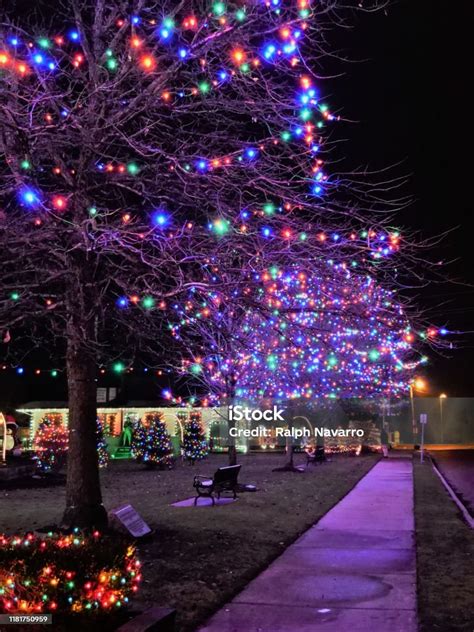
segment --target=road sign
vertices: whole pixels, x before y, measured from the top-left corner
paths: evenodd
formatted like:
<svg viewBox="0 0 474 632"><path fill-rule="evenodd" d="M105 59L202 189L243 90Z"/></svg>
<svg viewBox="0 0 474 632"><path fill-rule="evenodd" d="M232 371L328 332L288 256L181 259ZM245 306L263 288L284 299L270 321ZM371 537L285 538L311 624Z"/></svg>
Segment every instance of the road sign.
<svg viewBox="0 0 474 632"><path fill-rule="evenodd" d="M427 424L428 419L428 415L426 413L422 413L421 415L420 413L420 424Z"/></svg>

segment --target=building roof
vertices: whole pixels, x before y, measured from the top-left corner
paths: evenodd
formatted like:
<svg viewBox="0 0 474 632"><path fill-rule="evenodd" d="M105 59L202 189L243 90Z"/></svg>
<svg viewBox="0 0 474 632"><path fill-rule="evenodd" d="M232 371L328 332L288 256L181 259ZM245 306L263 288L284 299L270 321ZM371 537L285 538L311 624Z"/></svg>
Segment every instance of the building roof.
<svg viewBox="0 0 474 632"><path fill-rule="evenodd" d="M119 404L115 402L97 403L97 408L109 408L113 409L130 408L146 408L148 409L169 407L166 403L157 401L137 400L131 400ZM49 409L68 409L68 401L31 401L26 403L25 403L18 406L17 410Z"/></svg>

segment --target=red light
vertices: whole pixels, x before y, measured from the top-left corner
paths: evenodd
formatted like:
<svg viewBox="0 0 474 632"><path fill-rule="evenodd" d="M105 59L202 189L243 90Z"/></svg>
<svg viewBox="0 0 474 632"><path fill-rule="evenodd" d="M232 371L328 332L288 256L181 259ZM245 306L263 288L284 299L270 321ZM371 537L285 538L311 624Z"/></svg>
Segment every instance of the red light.
<svg viewBox="0 0 474 632"><path fill-rule="evenodd" d="M67 201L65 197L61 196L56 196L54 197L53 198L52 203L55 209L59 210L63 210L65 209L67 205Z"/></svg>
<svg viewBox="0 0 474 632"><path fill-rule="evenodd" d="M149 72L153 71L156 65L155 59L150 55L145 55L140 58L140 64L145 71Z"/></svg>

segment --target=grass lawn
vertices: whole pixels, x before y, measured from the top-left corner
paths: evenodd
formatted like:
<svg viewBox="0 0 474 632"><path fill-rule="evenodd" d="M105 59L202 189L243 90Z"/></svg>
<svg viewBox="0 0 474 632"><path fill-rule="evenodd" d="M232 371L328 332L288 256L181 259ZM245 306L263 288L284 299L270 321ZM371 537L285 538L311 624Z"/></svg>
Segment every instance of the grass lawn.
<svg viewBox="0 0 474 632"><path fill-rule="evenodd" d="M474 627L474 531L463 521L457 508L428 461L422 465L415 459L414 463L418 590L418 607L421 632L472 632Z"/></svg>
<svg viewBox="0 0 474 632"><path fill-rule="evenodd" d="M143 584L139 595L142 602L174 607L178 612L178 632L187 632L193 629L242 588L274 559L288 545L339 501L378 460L379 456L336 457L332 462L317 466L311 465L304 474L271 471L284 462L284 455L265 454L241 456L242 469L239 481L257 485L259 492L241 494L237 502L219 507L177 508L169 504L193 496L192 482L194 474L211 474L218 467L226 464L226 456L214 455L194 467L182 463L173 471L146 471L142 466L129 462L114 462L102 475L104 502L109 509L127 502L131 503L156 532L152 539L139 545L143 568ZM55 487L44 489L19 489L0 492L2 511L0 517L0 532L16 533L53 523L59 519L64 505L64 488Z"/></svg>

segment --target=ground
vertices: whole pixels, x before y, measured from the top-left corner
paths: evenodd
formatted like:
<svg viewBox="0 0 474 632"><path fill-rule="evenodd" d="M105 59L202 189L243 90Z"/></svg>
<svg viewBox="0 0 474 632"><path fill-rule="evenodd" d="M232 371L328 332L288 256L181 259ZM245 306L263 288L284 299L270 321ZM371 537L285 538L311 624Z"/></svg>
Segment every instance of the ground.
<svg viewBox="0 0 474 632"><path fill-rule="evenodd" d="M438 467L467 507L473 514L474 510L474 450L444 450L440 451L433 451L432 456Z"/></svg>
<svg viewBox="0 0 474 632"><path fill-rule="evenodd" d="M198 465L181 464L173 471L148 471L134 462L114 462L101 474L105 505L109 509L124 503L131 503L156 532L152 540L139 544L144 579L140 596L141 602L175 607L178 611L177 632L191 631L210 614L242 588L302 533L339 501L378 460L379 456L336 457L332 462L317 466L311 465L304 473L272 472L272 468L281 465L285 458L281 455L261 454L241 457L241 482L256 484L259 492L242 494L236 503L220 507L182 508L171 507L171 503L193 496L192 481L195 474L212 474L218 466L226 465L226 455L213 455ZM0 492L3 501L8 501L8 513L0 514L0 532L11 533L34 529L58 520L64 506L64 489L60 487L41 489L18 489Z"/></svg>
<svg viewBox="0 0 474 632"><path fill-rule="evenodd" d="M463 520L457 507L427 460L422 465L416 457L414 463L415 489L415 510L417 557L418 606L420 625L420 632L473 632L474 580L474 533ZM462 451L457 451L456 456L462 459ZM440 453L436 452L435 456L438 461Z"/></svg>

